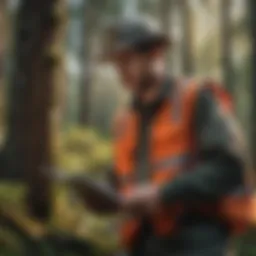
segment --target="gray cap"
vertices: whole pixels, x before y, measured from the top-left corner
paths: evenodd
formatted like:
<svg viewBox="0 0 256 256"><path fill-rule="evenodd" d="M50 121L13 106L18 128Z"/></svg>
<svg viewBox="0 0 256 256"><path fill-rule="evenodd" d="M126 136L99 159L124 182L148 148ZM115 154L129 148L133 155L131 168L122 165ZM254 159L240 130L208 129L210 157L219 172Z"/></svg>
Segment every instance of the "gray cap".
<svg viewBox="0 0 256 256"><path fill-rule="evenodd" d="M161 31L161 30L153 20L141 19L122 19L108 25L105 31L106 32L104 40L104 44L105 52L109 56L111 53L125 50L130 49L141 51L146 51L157 45L168 45L170 41L167 35Z"/></svg>

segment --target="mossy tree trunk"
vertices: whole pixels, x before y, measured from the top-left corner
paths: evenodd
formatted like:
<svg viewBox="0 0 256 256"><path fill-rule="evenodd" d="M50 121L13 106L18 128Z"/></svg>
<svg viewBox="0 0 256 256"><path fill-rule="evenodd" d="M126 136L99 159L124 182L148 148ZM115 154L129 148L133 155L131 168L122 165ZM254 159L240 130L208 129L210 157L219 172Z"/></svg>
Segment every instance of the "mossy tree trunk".
<svg viewBox="0 0 256 256"><path fill-rule="evenodd" d="M63 0L46 0L42 1L28 0L21 1L16 20L16 27L14 57L14 66L9 88L8 130L5 151L6 166L5 167L7 178L20 178L25 180L28 186L28 201L30 212L33 216L44 221L48 217L50 212L51 190L51 181L49 175L46 175L45 168L51 166L52 162L52 116L54 93L54 74L59 63L58 57L52 53L53 47L61 20L56 13L57 4Z"/></svg>
<svg viewBox="0 0 256 256"><path fill-rule="evenodd" d="M255 23L256 25L256 1L254 0L247 0L248 4L248 8L250 31L252 51L251 56L251 93L252 97L251 118L251 125L252 125L251 129L252 133L251 140L252 155L254 167L255 171L256 169L256 28Z"/></svg>

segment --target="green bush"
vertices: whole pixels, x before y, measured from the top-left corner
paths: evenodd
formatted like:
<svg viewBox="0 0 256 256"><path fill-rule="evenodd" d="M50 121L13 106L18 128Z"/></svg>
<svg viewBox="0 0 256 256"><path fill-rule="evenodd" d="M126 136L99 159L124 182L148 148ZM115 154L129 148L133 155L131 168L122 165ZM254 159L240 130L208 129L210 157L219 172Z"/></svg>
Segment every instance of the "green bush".
<svg viewBox="0 0 256 256"><path fill-rule="evenodd" d="M115 224L112 217L104 217L96 216L89 212L70 188L56 183L54 185L54 200L51 220L45 227L48 234L66 234L74 239L94 245L96 253L101 254L111 252L117 247L117 240ZM108 141L93 130L77 127L73 127L60 134L59 141L55 142L54 152L55 166L60 170L72 174L77 174L77 173L89 175L96 179L104 179L107 168L111 162L111 147ZM25 202L25 196L26 190L24 184L14 184L0 183L0 208L24 231L25 239L16 236L17 230L15 231L11 228L0 231L1 255L18 255L13 248L19 248L20 251L25 242L30 240L29 235L33 236L33 230L37 229L37 223L31 220L28 214ZM42 239L37 241L34 246L45 250L49 247L49 251L54 250L54 246L49 244L43 236ZM47 255L55 255L51 253Z"/></svg>
<svg viewBox="0 0 256 256"><path fill-rule="evenodd" d="M70 128L65 132L61 135L55 155L56 157L57 166L69 172L74 173L84 173L89 174L95 176L102 176L105 172L106 168L109 164L111 160L111 149L110 144L107 140L103 138L95 131L90 129L82 128Z"/></svg>
<svg viewBox="0 0 256 256"><path fill-rule="evenodd" d="M111 162L111 147L109 142L95 131L90 129L75 127L73 127L64 132L61 136L58 145L55 156L56 158L56 165L63 171L73 174L79 173L89 175L97 179L101 179L105 177L108 167ZM52 223L55 229L61 229L86 239L105 251L111 251L117 246L117 240L113 218L96 216L86 210L78 198L66 187L56 186L56 196L54 214Z"/></svg>

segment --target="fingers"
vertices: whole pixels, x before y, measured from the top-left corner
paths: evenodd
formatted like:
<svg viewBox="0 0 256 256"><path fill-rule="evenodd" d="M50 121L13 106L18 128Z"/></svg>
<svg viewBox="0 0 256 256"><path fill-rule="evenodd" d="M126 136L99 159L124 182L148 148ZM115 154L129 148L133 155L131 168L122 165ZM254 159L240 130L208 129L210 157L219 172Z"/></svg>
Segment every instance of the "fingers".
<svg viewBox="0 0 256 256"><path fill-rule="evenodd" d="M155 211L158 206L159 202L158 197L158 190L155 188L147 186L143 188L143 187L136 190L131 194L127 196L124 198L122 207L125 212L127 212L135 214L149 214Z"/></svg>

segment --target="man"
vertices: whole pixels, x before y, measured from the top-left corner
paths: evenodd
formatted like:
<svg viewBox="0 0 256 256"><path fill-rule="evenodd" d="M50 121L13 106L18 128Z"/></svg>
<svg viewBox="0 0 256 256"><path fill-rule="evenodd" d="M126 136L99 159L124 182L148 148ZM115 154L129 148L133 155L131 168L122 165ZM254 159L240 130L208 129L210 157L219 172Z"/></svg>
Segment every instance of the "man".
<svg viewBox="0 0 256 256"><path fill-rule="evenodd" d="M126 20L115 23L108 31L109 41L108 56L116 68L121 77L123 83L133 96L133 101L129 109L116 118L114 127L115 139L115 167L116 187L124 197L121 209L127 218L122 235L124 244L130 255L187 256L217 256L226 255L228 241L235 227L233 222L241 225L249 212L245 210L241 213L241 207L246 210L248 206L244 183L244 173L245 167L243 142L239 131L233 121L231 101L226 93L210 81L201 84L195 81L187 79L175 79L169 76L165 69L165 56L169 41L167 37L144 21Z"/></svg>

